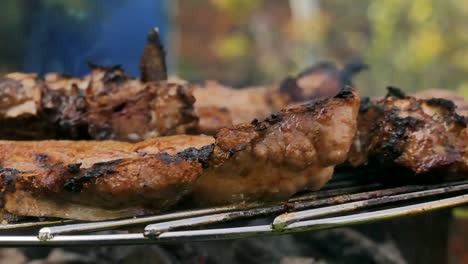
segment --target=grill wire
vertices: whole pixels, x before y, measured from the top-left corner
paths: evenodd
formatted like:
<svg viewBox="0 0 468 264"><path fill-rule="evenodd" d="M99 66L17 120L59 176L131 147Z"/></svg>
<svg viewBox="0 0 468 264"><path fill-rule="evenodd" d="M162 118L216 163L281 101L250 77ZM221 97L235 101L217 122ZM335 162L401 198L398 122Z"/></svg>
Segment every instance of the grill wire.
<svg viewBox="0 0 468 264"><path fill-rule="evenodd" d="M179 211L158 215L97 222L81 222L69 220L47 220L0 225L0 246L56 246L79 245L145 244L169 242L181 242L232 239L264 235L273 235L316 230L339 227L382 220L390 218L416 214L438 209L456 206L468 203L468 180L428 184L411 184L402 185L380 181L373 175L338 172L332 181L319 191L299 194L285 202L273 204L239 204L203 209ZM254 219L260 221L248 221Z"/></svg>

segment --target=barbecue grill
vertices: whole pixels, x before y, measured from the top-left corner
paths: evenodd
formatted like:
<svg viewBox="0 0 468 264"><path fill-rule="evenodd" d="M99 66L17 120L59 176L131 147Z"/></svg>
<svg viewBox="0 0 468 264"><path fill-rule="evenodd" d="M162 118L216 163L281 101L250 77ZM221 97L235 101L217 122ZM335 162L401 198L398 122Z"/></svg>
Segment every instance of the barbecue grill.
<svg viewBox="0 0 468 264"><path fill-rule="evenodd" d="M81 222L69 220L42 220L0 225L0 246L44 246L138 244L145 244L169 242L181 242L232 239L264 235L275 235L339 227L422 213L438 209L456 206L468 203L468 180L426 184L400 184L376 179L375 172L358 174L338 172L333 179L321 191L301 193L284 202L272 204L238 204L220 207L172 212L164 214L107 221L91 222ZM253 225L251 219L257 219Z"/></svg>

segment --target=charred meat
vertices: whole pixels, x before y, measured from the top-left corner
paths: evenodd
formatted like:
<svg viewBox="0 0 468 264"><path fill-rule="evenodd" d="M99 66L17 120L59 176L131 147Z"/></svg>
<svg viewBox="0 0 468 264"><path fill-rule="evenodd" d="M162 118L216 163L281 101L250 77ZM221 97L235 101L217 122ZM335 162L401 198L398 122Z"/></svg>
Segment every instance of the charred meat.
<svg viewBox="0 0 468 264"><path fill-rule="evenodd" d="M335 97L303 106L286 109L261 121L255 120L250 123L224 128L215 137L203 136L177 136L154 138L138 143L108 141L0 141L1 187L3 213L22 216L57 217L85 220L98 220L153 213L168 209L185 196L199 205L219 204L240 201L270 201L284 199L302 189L319 189L330 179L335 165L345 160L356 129L356 121L359 105L359 96L352 90L345 90Z"/></svg>
<svg viewBox="0 0 468 264"><path fill-rule="evenodd" d="M350 163L357 166L369 163L381 166L395 166L407 169L419 175L444 171L447 175L460 176L468 171L466 149L467 131L465 118L457 114L455 104L448 100L439 98L419 99L405 95L402 91L396 88L389 87L387 96L380 100L374 101L367 99L362 100L358 122L358 130L349 155Z"/></svg>
<svg viewBox="0 0 468 264"><path fill-rule="evenodd" d="M196 87L194 91L194 95L196 99L195 106L196 112L200 119L199 130L201 133L212 134L228 124L236 124L247 122L256 117L266 117L269 113L278 111L287 106L300 104L312 100L317 100L327 98L336 94L347 85L351 85L352 76L367 68L367 65L357 62L349 63L342 69L338 69L333 63L323 62L312 66L306 69L295 77L288 77L280 85L271 85L236 89L224 86L214 81L209 81L202 87ZM212 113L208 113L206 109L210 109Z"/></svg>
<svg viewBox="0 0 468 264"><path fill-rule="evenodd" d="M468 101L466 101L463 97L456 93L452 91L447 90L435 89L428 89L430 90L425 90L418 92L414 95L414 97L423 99L440 98L452 101L456 106L456 111L459 115L464 116L468 116Z"/></svg>
<svg viewBox="0 0 468 264"><path fill-rule="evenodd" d="M199 204L222 204L234 201L253 200L275 200L284 199L303 189L319 190L331 177L335 166L345 160L356 129L356 121L360 99L354 90L346 89L334 97L321 101L287 109L272 115L261 122L255 119L250 124L243 124L221 129L216 135L216 141L213 154L202 176L196 183L192 198Z"/></svg>
<svg viewBox="0 0 468 264"><path fill-rule="evenodd" d="M9 74L0 79L0 94L2 101L0 108L0 136L4 139L18 139L22 140L41 139L111 139L129 141L139 141L151 137L186 133L194 129L198 121L193 111L194 98L190 87L186 85L169 84L164 82L142 82L129 76L118 66L109 68L94 66L91 74L82 79L58 74L48 74L43 81L35 75L18 73Z"/></svg>
<svg viewBox="0 0 468 264"><path fill-rule="evenodd" d="M352 86L352 77L362 71L368 68L367 65L357 61L346 64L343 69L339 69L335 64L328 62L320 62L305 69L295 77L289 77L284 80L279 87L279 91L284 94L287 94L291 103L326 98L337 93L347 85Z"/></svg>

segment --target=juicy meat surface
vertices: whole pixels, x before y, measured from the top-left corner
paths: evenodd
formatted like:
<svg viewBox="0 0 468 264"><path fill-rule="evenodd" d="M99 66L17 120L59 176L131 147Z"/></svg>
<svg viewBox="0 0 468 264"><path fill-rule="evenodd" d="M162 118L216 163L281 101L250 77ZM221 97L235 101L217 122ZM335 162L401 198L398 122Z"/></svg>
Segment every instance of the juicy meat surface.
<svg viewBox="0 0 468 264"><path fill-rule="evenodd" d="M192 189L194 183L202 174L202 166L200 162L179 157L175 154L188 148L205 146L213 143L213 137L180 135L149 140L135 144L111 141L0 141L0 157L2 182L3 206L6 212L22 216L41 216L94 220L156 213L171 207Z"/></svg>
<svg viewBox="0 0 468 264"><path fill-rule="evenodd" d="M468 155L466 144L468 138L465 118L457 114L455 104L448 100L439 98L419 99L405 95L402 91L396 88L389 87L387 96L380 100L374 101L367 99L363 99L358 120L358 130L349 155L349 161L352 165L357 166L369 163L387 166L397 166L408 169L417 174L425 174L444 170L448 175L461 176L467 172L467 160Z"/></svg>
<svg viewBox="0 0 468 264"><path fill-rule="evenodd" d="M0 141L0 151L2 203L5 214L14 214L22 216L59 217L86 220L96 220L154 213L170 208L185 196L199 205L221 204L242 201L268 201L284 199L302 189L319 189L331 178L335 164L345 161L356 127L356 120L360 99L354 91L346 90L332 98L302 106L286 109L262 121L255 121L222 129L215 137L203 136L174 136L151 139L138 143L107 141Z"/></svg>
<svg viewBox="0 0 468 264"><path fill-rule="evenodd" d="M332 98L297 107L286 109L267 118L262 122L254 120L249 124L242 124L222 129L217 133L215 147L207 169L205 169L203 175L196 183L192 198L199 204L223 204L234 201L254 200L279 200L284 199L303 189L319 190L333 175L334 166L345 161L354 135L356 131L356 121L359 105L359 98L355 91L345 90Z"/></svg>
<svg viewBox="0 0 468 264"><path fill-rule="evenodd" d="M164 82L142 82L129 76L119 67L108 68L93 66L92 73L84 78L78 78L57 74L48 74L42 81L37 75L17 73L9 74L0 79L0 95L3 101L0 107L0 137L4 139L18 139L22 140L41 139L111 139L129 141L139 141L150 137L188 133L196 127L198 120L195 115L193 109L194 98L192 94L192 88L186 85L171 84Z"/></svg>

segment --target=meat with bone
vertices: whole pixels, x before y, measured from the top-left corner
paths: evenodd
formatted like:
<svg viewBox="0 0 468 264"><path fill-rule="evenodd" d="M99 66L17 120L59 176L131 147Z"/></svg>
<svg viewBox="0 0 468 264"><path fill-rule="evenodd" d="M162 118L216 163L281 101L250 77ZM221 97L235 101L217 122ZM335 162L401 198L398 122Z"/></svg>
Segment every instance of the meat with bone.
<svg viewBox="0 0 468 264"><path fill-rule="evenodd" d="M155 138L138 143L130 143L111 141L0 141L0 152L2 199L4 213L23 216L58 217L85 220L96 220L154 213L171 207L188 194L199 205L245 201L268 201L284 199L302 189L319 189L330 179L335 165L345 160L356 129L356 120L359 104L359 97L353 90L345 90L332 98L302 106L286 109L264 120L225 128L214 137L204 136L176 136Z"/></svg>
<svg viewBox="0 0 468 264"><path fill-rule="evenodd" d="M3 102L0 107L0 136L4 139L52 139L56 138L69 139L110 139L130 141L137 141L156 136L187 133L195 128L198 121L193 111L194 98L192 94L192 88L187 85L170 84L163 82L142 82L129 76L119 66L107 68L94 66L91 74L82 79L58 74L48 74L43 81L35 75L18 73L9 74L0 79L0 95Z"/></svg>
<svg viewBox="0 0 468 264"><path fill-rule="evenodd" d="M362 100L358 122L358 130L349 155L349 162L355 166L366 164L376 164L386 166L396 166L407 169L418 175L443 171L448 175L456 177L461 176L468 171L468 155L466 143L468 139L466 124L466 119L456 113L456 107L453 102L441 98L419 99L405 95L402 91L396 88L389 87L387 96L380 100L374 101L367 99Z"/></svg>

